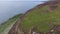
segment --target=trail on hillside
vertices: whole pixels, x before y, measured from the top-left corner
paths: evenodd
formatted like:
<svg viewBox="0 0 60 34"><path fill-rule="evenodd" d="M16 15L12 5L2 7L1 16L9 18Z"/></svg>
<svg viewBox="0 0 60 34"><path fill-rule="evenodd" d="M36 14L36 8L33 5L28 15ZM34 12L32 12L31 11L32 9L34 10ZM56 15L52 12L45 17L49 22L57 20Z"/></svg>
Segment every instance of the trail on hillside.
<svg viewBox="0 0 60 34"><path fill-rule="evenodd" d="M20 23L20 19L16 21L16 22L8 33L9 34L18 34L18 27Z"/></svg>
<svg viewBox="0 0 60 34"><path fill-rule="evenodd" d="M8 25L10 26L6 28L1 34L8 34L8 33L14 24L16 22L12 23L11 25Z"/></svg>
<svg viewBox="0 0 60 34"><path fill-rule="evenodd" d="M8 34L20 34L20 30L19 30L19 27L18 27L21 22L20 22L21 21L20 19L16 21L16 22L8 33ZM56 8L58 8L58 5L56 5L56 4L58 4L58 2L50 2L48 3L48 8L46 12L52 11L55 10ZM47 32L47 34L53 34L53 33L55 34L55 33L60 34L60 26L53 26L53 28L50 31ZM22 20L24 17L27 16L28 13L30 12L25 13L22 17ZM32 29L30 30L30 33L33 33ZM40 32L35 32L41 34ZM42 5L45 6L45 4ZM52 5L52 4L55 4L55 5ZM55 3L57 3L55 4ZM37 19L38 20L38 19ZM44 23L45 24L45 23ZM50 25L50 24L49 25ZM25 27L26 28L26 27ZM19 32L19 33L18 32Z"/></svg>

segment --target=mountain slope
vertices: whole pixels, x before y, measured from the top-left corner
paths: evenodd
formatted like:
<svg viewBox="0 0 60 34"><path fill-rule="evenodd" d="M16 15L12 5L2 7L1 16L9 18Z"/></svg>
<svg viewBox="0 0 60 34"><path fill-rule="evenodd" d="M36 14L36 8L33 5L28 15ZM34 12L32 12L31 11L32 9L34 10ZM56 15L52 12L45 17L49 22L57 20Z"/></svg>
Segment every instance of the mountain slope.
<svg viewBox="0 0 60 34"><path fill-rule="evenodd" d="M47 32L56 25L60 25L60 2L57 2L53 1L55 2L50 2L40 5L39 5L32 10L30 11L23 17L22 22L20 25L21 26L23 31L27 33L25 34L28 34L30 30L33 30L34 31L46 33Z"/></svg>
<svg viewBox="0 0 60 34"><path fill-rule="evenodd" d="M56 34L60 34L60 1L50 1L48 2L47 2L43 4L38 5L35 7L29 10L23 15L19 18L21 19L16 22L17 23L20 25L17 25L15 24L8 34L54 34L52 33ZM19 23L20 21L20 24ZM19 27L16 27L17 26Z"/></svg>

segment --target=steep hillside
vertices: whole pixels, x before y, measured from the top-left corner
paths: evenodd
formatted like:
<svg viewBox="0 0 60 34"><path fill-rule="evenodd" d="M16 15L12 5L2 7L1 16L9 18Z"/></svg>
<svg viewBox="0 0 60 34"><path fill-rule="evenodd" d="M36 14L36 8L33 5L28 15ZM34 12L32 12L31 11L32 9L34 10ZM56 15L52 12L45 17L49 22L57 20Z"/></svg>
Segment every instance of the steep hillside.
<svg viewBox="0 0 60 34"><path fill-rule="evenodd" d="M20 17L21 21L20 19L20 23L18 26L17 30L16 29L15 25L16 27L17 25L15 24L14 28L11 29L9 33L9 34L54 34L52 33L56 34L60 34L60 1L50 1L48 2L47 2L43 4L38 5L35 7L29 10L23 15ZM19 21L17 22L15 23L18 23ZM14 29L14 30L13 31L13 29ZM14 31L16 32L13 32ZM11 33L11 32L12 32L13 33Z"/></svg>
<svg viewBox="0 0 60 34"><path fill-rule="evenodd" d="M43 33L47 32L56 25L60 25L60 2L49 2L45 4L39 5L32 10L30 11L26 14L25 15L22 20L22 22L20 26L21 26L23 31L28 33L25 34L28 34L30 30L36 31L39 32L43 32Z"/></svg>

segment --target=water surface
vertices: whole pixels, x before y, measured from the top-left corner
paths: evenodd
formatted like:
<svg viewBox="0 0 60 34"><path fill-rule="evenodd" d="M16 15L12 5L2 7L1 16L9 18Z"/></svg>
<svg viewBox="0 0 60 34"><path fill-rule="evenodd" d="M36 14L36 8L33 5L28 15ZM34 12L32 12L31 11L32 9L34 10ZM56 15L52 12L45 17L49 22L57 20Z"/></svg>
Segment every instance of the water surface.
<svg viewBox="0 0 60 34"><path fill-rule="evenodd" d="M0 24L4 22L10 18L11 17L17 14L24 13L28 10L36 6L36 5L44 3L45 2L39 1L0 1Z"/></svg>

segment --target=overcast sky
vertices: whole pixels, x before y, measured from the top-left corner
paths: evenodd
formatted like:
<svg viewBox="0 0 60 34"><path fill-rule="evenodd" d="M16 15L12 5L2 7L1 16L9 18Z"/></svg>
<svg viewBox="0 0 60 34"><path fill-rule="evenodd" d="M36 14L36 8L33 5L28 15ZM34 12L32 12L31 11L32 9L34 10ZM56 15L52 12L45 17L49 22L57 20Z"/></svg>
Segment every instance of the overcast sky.
<svg viewBox="0 0 60 34"><path fill-rule="evenodd" d="M48 1L46 0L0 0L1 1Z"/></svg>
<svg viewBox="0 0 60 34"><path fill-rule="evenodd" d="M39 4L45 3L40 1L49 1L47 0L0 0L0 23L1 23L7 20L11 17L17 14L26 12L28 10Z"/></svg>

